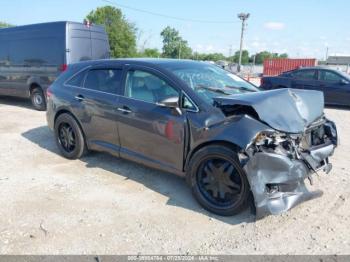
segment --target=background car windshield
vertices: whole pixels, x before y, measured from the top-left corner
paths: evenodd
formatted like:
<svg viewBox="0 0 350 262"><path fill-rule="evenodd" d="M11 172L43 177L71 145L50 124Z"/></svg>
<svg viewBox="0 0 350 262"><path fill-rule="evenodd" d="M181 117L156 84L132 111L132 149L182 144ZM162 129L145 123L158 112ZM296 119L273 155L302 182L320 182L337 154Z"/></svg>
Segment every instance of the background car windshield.
<svg viewBox="0 0 350 262"><path fill-rule="evenodd" d="M338 72L345 80L350 81L350 76L347 74L341 71L338 71Z"/></svg>
<svg viewBox="0 0 350 262"><path fill-rule="evenodd" d="M194 90L206 100L212 100L213 97L243 93L248 92L252 92L259 91L259 89L253 85L241 78L235 75L216 66L208 64L202 63L198 63L194 64L191 64L168 66L168 69L185 82L186 82L188 86Z"/></svg>

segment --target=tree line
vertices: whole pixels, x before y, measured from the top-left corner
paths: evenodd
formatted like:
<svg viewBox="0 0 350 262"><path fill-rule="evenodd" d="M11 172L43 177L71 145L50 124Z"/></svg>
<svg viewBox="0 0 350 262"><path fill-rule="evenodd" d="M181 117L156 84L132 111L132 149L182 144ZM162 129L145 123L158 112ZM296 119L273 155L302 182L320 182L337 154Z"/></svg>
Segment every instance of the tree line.
<svg viewBox="0 0 350 262"><path fill-rule="evenodd" d="M91 23L104 26L109 37L111 52L111 56L116 58L127 57L144 57L167 58L175 58L214 61L224 60L234 63L238 63L239 57L239 51L235 52L232 56L226 56L221 53L201 53L193 51L186 40L182 38L178 30L169 26L165 27L160 34L161 35L163 46L161 51L156 48L145 48L141 50L137 50L137 29L135 25L127 20L120 9L110 6L104 6L90 12L86 17ZM243 50L242 55L242 64L250 64L248 63L262 64L265 59L270 58L288 58L288 53L281 54L264 51L251 55L247 50ZM11 25L0 21L0 28L13 26Z"/></svg>

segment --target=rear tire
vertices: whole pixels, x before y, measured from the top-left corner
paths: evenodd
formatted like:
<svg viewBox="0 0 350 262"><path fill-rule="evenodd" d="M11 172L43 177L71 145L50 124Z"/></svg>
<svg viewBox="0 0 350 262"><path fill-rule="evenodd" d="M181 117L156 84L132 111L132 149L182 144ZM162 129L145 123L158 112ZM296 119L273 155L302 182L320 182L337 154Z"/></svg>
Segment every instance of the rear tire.
<svg viewBox="0 0 350 262"><path fill-rule="evenodd" d="M34 108L39 111L45 111L46 109L46 99L43 90L39 87L35 87L37 88L32 89L30 95L31 101Z"/></svg>
<svg viewBox="0 0 350 262"><path fill-rule="evenodd" d="M202 148L194 154L190 161L187 176L188 174L193 194L197 201L207 210L221 216L232 216L242 211L246 206L249 197L250 187L245 173L240 164L239 160L235 151L227 147L219 145L213 145Z"/></svg>
<svg viewBox="0 0 350 262"><path fill-rule="evenodd" d="M78 159L82 157L86 152L86 146L84 136L82 131L80 127L77 122L70 114L64 113L65 114L59 115L55 122L54 129L55 133L55 137L56 143L61 152L63 156L69 159Z"/></svg>

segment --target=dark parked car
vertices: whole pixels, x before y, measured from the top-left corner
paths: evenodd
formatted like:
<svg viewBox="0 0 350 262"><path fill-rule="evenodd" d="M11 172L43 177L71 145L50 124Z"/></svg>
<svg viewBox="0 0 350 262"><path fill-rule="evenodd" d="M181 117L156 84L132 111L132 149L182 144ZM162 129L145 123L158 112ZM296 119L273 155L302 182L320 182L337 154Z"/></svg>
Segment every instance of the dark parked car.
<svg viewBox="0 0 350 262"><path fill-rule="evenodd" d="M323 93L316 91L310 91L285 89L263 92L259 92L258 88L238 77L214 65L198 62L182 60L164 60L131 59L127 60L109 60L78 63L69 67L48 90L48 103L47 118L49 127L54 131L57 144L61 152L68 159L78 159L89 150L105 151L114 155L186 177L196 198L203 207L219 215L233 215L243 208L252 192L258 217L284 212L303 200L314 197L317 193L307 191L304 180L318 170L330 171L331 167L328 158L332 155L337 143L337 132L334 123L326 119L323 113Z"/></svg>
<svg viewBox="0 0 350 262"><path fill-rule="evenodd" d="M61 72L65 70L68 64L86 60L109 58L109 45L107 35L103 27L95 26L94 25L69 22L55 22L22 26L0 29L0 95L23 97L30 97L33 105L38 110L46 110L46 100L45 95L47 87L52 83Z"/></svg>
<svg viewBox="0 0 350 262"><path fill-rule="evenodd" d="M263 90L267 90L283 88L290 88L323 91L326 105L335 105L350 106L350 76L337 70L335 70L319 67L311 67L309 68L303 68L283 73L281 75L274 77L263 77L261 87Z"/></svg>

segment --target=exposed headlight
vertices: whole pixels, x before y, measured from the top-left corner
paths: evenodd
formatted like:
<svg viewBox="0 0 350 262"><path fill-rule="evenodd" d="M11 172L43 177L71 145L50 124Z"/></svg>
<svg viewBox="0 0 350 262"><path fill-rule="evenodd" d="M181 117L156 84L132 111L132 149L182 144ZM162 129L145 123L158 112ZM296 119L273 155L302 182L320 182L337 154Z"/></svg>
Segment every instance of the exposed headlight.
<svg viewBox="0 0 350 262"><path fill-rule="evenodd" d="M285 141L286 141L287 136L285 134L277 132L261 132L256 135L254 140L253 141L254 144L257 145L264 146L273 145L277 145Z"/></svg>

